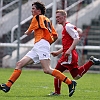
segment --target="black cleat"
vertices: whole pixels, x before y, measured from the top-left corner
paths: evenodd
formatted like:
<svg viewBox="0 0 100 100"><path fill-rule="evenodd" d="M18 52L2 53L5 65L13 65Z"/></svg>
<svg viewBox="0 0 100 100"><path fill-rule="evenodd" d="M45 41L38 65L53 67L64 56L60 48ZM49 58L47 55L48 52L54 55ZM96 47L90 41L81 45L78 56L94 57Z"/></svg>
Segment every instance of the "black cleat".
<svg viewBox="0 0 100 100"><path fill-rule="evenodd" d="M100 59L94 58L94 56L91 56L90 58L90 62L91 60L94 64L95 65L99 65L100 63Z"/></svg>
<svg viewBox="0 0 100 100"><path fill-rule="evenodd" d="M0 84L0 90L4 91L6 93L10 90L10 86L9 88L6 84Z"/></svg>
<svg viewBox="0 0 100 100"><path fill-rule="evenodd" d="M59 96L60 94L54 92L50 92L52 93L48 94L48 96Z"/></svg>
<svg viewBox="0 0 100 100"><path fill-rule="evenodd" d="M68 85L69 91L69 97L71 97L75 91L75 88L77 84L75 81L72 81L72 83Z"/></svg>

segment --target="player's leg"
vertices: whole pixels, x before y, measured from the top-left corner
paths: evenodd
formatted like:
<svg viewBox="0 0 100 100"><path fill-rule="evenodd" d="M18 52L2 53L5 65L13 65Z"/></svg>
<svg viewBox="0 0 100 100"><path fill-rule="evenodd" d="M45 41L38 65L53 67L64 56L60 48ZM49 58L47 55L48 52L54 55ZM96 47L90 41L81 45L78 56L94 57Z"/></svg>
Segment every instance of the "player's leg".
<svg viewBox="0 0 100 100"><path fill-rule="evenodd" d="M77 63L78 63L78 55L75 49L74 51L73 49L72 53L73 61L69 68L73 68L69 70L73 78L77 80L78 79L82 77L89 69L92 65L99 65L100 64L100 60L96 58L95 59L92 55L89 60L89 61L84 64L84 65L79 67Z"/></svg>
<svg viewBox="0 0 100 100"><path fill-rule="evenodd" d="M61 94L61 83L62 83L58 78L54 77L54 85L55 91L49 94L50 95L57 95ZM56 69L60 71L60 72L64 72L66 69L66 67L64 67L58 62L57 66L54 68Z"/></svg>
<svg viewBox="0 0 100 100"><path fill-rule="evenodd" d="M0 90L4 90L2 91L7 92L11 89L10 88L15 81L17 80L20 75L22 71L22 68L29 63L33 61L31 60L35 60L31 58L35 58L36 56L36 52L35 54L34 49L33 49L27 53L21 60L17 62L15 69L9 79L7 83L5 84L1 84L0 86Z"/></svg>
<svg viewBox="0 0 100 100"><path fill-rule="evenodd" d="M0 89L4 91L4 92L8 92L10 89L10 88L15 81L17 80L20 75L22 71L22 68L26 65L33 62L34 60L35 63L39 62L39 58L36 52L37 47L34 43L34 47L31 49L32 50L28 52L21 60L17 62L16 67L14 71L10 77L7 83L6 84L2 84L0 85ZM35 48L36 48L36 49L35 50Z"/></svg>
<svg viewBox="0 0 100 100"><path fill-rule="evenodd" d="M59 79L58 80L55 76L54 81L55 93L60 94L61 92L61 83L62 83ZM59 62L58 63L55 69L59 70L60 72L64 72L67 68L62 66Z"/></svg>
<svg viewBox="0 0 100 100"><path fill-rule="evenodd" d="M74 81L73 81L67 77L62 73L58 70L56 69L52 69L50 66L50 60L48 59L43 59L45 60L40 60L41 64L43 68L44 73L49 74L57 78L61 81L62 81L67 84L68 84L69 90L69 96L72 96L75 91L76 82Z"/></svg>
<svg viewBox="0 0 100 100"><path fill-rule="evenodd" d="M11 89L10 88L13 84L18 78L20 75L22 71L22 67L24 67L28 62L32 60L32 59L26 56L24 56L21 60L17 62L15 70L13 72L8 80L9 81L5 84L1 84L0 87L0 89L5 92L7 92Z"/></svg>
<svg viewBox="0 0 100 100"><path fill-rule="evenodd" d="M91 56L88 62L87 61L84 65L77 68L72 69L70 72L73 78L77 80L78 79L82 77L89 69L92 65L100 65L100 59L95 58L92 56ZM77 65L76 64L76 66L77 66Z"/></svg>
<svg viewBox="0 0 100 100"><path fill-rule="evenodd" d="M56 77L62 81L63 81L68 84L72 83L70 82L72 81L68 78L62 73L58 70L54 69L50 67L50 60L49 59L45 59L40 61L41 62L44 73L49 74Z"/></svg>

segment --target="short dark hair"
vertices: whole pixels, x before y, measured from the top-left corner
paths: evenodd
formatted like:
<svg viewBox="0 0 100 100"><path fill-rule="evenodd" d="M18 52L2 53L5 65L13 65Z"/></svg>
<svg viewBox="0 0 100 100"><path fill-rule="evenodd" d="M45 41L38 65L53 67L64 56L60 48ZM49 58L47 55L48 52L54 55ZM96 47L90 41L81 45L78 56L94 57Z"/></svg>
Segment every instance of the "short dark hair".
<svg viewBox="0 0 100 100"><path fill-rule="evenodd" d="M33 3L32 6L35 5L37 7L35 8L41 10L41 13L44 15L46 11L45 5L41 2L37 1Z"/></svg>

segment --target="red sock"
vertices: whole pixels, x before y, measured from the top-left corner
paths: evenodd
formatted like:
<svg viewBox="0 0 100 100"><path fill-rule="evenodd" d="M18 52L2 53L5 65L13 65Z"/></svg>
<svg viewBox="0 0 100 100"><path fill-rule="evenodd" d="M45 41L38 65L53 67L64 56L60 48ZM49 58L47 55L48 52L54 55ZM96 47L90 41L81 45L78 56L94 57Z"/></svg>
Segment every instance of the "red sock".
<svg viewBox="0 0 100 100"><path fill-rule="evenodd" d="M55 78L54 77L54 81L55 93L60 94L61 88L61 83L62 83L59 79Z"/></svg>
<svg viewBox="0 0 100 100"><path fill-rule="evenodd" d="M11 76L6 84L8 87L11 87L12 85L17 79L20 75L21 74L21 70L17 69L15 69Z"/></svg>
<svg viewBox="0 0 100 100"><path fill-rule="evenodd" d="M82 76L86 73L93 64L93 62L89 61L87 63L80 67L79 68L79 75Z"/></svg>

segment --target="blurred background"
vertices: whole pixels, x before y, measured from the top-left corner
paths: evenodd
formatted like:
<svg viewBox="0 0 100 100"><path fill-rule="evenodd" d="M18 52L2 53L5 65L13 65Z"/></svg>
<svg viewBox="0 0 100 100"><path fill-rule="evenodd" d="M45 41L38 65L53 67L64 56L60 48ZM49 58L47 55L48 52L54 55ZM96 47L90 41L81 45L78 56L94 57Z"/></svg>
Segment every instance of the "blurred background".
<svg viewBox="0 0 100 100"><path fill-rule="evenodd" d="M59 37L57 41L51 46L51 50L56 50L60 48L61 46L61 36L62 26L56 24L55 17L55 11L58 9L64 9L67 13L67 21L68 21L75 25L83 30L82 36L78 45L77 46L77 51L79 55L79 65L83 65L89 58L92 54L95 57L100 58L100 0L39 0L41 1L45 4L46 8L46 16L50 18L50 19L53 23L59 35ZM33 40L34 34L34 32L29 36L24 35L25 30L26 31L30 24L32 18L31 11L31 6L34 1L37 1L35 0L0 0L0 67L3 68L10 68L8 67L14 68L16 64L16 62L20 59L34 46L33 44L34 38ZM56 58L51 57L51 64L53 68L55 66L58 59L59 59L60 55L58 57L54 57ZM90 71L94 71L96 72L100 71L100 66L92 66L90 69ZM28 68L41 68L41 65L39 64L35 65L31 65L25 66Z"/></svg>

